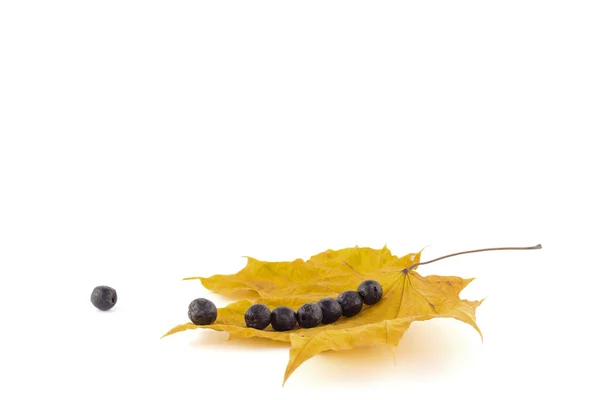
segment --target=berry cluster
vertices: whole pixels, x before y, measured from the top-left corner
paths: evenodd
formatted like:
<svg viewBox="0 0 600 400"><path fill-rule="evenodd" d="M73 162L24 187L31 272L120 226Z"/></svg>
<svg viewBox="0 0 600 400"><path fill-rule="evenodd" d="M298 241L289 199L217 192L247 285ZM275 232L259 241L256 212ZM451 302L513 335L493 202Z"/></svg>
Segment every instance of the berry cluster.
<svg viewBox="0 0 600 400"><path fill-rule="evenodd" d="M315 303L308 303L303 305L295 312L290 307L282 306L277 307L271 311L265 304L255 304L249 307L245 314L246 327L263 330L270 324L275 331L288 331L294 329L298 323L303 328L313 328L321 324L330 324L338 320L341 316L350 317L357 315L362 309L363 305L375 305L382 297L383 293L381 285L376 280L366 280L360 284L357 291L351 290L343 292L335 299L330 297L322 299ZM210 325L217 319L217 309L211 301L203 298L192 300L188 309L188 317L195 325Z"/></svg>

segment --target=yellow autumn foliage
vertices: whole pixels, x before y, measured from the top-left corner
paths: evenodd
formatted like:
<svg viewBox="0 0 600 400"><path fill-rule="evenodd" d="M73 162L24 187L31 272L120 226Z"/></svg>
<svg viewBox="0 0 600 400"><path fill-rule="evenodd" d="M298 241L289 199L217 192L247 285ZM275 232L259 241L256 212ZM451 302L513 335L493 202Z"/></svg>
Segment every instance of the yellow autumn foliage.
<svg viewBox="0 0 600 400"><path fill-rule="evenodd" d="M330 250L317 254L306 261L299 259L289 262L267 262L249 258L246 266L236 274L188 278L199 279L206 288L216 293L232 296L244 293L252 294L252 300L240 300L218 310L217 320L211 325L202 326L186 323L173 328L164 336L190 329L202 328L228 332L230 339L258 337L291 343L289 361L284 376L284 383L300 365L321 352L347 350L358 347L378 345L397 345L405 332L413 321L422 321L434 318L453 318L468 324L481 333L475 322L475 311L482 301L471 301L460 299L459 294L472 280L451 276L423 276L409 267L420 262L421 252L408 254L402 257L393 256L387 247L380 250L356 247L336 251ZM244 315L248 307L254 303L262 303L272 308L283 305L296 309L308 302L315 302L326 297L336 298L343 291L356 289L361 282L368 279L377 280L383 287L383 298L374 306L364 306L359 314L350 318L342 317L334 323L309 329L298 327L288 332L276 332L269 326L264 331L246 327Z"/></svg>

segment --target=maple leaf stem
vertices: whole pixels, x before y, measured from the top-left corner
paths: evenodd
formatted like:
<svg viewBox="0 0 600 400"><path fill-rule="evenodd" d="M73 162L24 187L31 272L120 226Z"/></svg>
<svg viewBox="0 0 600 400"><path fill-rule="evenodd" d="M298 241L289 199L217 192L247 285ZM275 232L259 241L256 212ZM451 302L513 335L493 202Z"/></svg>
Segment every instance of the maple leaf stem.
<svg viewBox="0 0 600 400"><path fill-rule="evenodd" d="M526 247L504 247L488 248L472 250L455 253L447 255L428 261L424 262L420 262L409 267L403 270L404 273L407 273L412 270L418 266L427 264L447 258L459 255L479 252L501 250L528 250L541 249L543 245L539 244L538 245Z"/></svg>

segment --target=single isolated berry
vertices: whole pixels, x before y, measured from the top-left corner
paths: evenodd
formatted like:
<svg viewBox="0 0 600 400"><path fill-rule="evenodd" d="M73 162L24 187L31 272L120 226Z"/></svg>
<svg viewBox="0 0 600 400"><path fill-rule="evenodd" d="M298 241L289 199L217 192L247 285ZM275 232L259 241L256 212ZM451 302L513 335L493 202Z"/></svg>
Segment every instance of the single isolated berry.
<svg viewBox="0 0 600 400"><path fill-rule="evenodd" d="M105 311L109 310L116 304L117 300L117 295L116 290L108 286L98 286L93 289L91 296L91 301L94 306L100 310Z"/></svg>
<svg viewBox="0 0 600 400"><path fill-rule="evenodd" d="M330 297L326 298L320 300L317 304L321 309L323 316L322 320L322 324L328 324L332 323L336 321L341 317L342 313L342 309L340 303L336 300Z"/></svg>
<svg viewBox="0 0 600 400"><path fill-rule="evenodd" d="M358 292L362 299L364 304L369 305L373 305L377 303L382 297L383 293L381 285L377 281L373 280L365 280L360 284L358 288Z"/></svg>
<svg viewBox="0 0 600 400"><path fill-rule="evenodd" d="M288 307L284 306L279 306L274 309L271 314L271 322L272 328L276 331L286 331L291 330L295 327L297 322L296 317L294 310Z"/></svg>
<svg viewBox="0 0 600 400"><path fill-rule="evenodd" d="M297 314L297 318L299 325L303 328L313 328L319 325L323 318L323 314L321 308L317 304L313 303L308 303L303 305L298 309Z"/></svg>
<svg viewBox="0 0 600 400"><path fill-rule="evenodd" d="M203 298L199 298L194 300L189 304L188 311L188 316L191 321L196 325L207 325L211 324L216 320L217 316L217 309L214 303L207 299Z"/></svg>
<svg viewBox="0 0 600 400"><path fill-rule="evenodd" d="M340 294L337 299L342 309L342 315L346 317L350 317L354 316L360 312L362 308L363 304L361 297L357 291L348 290Z"/></svg>
<svg viewBox="0 0 600 400"><path fill-rule="evenodd" d="M271 320L271 311L266 305L262 304L254 304L248 308L245 314L245 322L247 327L256 329L263 330L270 324Z"/></svg>

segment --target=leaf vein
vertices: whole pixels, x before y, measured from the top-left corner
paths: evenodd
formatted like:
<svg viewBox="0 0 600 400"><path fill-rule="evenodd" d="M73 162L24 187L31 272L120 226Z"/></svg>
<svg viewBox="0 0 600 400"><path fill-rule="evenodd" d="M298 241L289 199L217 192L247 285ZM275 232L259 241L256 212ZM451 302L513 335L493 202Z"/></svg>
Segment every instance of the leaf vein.
<svg viewBox="0 0 600 400"><path fill-rule="evenodd" d="M407 278L410 285L413 291L426 301L435 312L436 314L440 314L439 313L435 307L425 296L415 289L410 279L410 277L407 273Z"/></svg>

